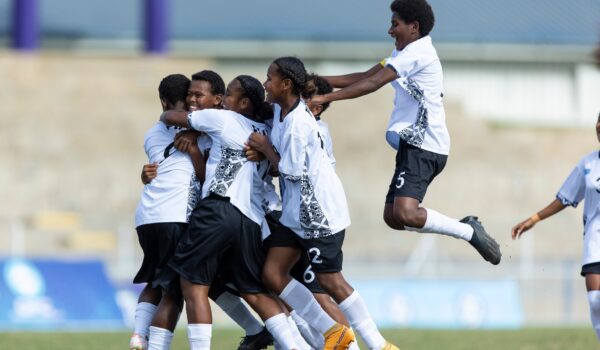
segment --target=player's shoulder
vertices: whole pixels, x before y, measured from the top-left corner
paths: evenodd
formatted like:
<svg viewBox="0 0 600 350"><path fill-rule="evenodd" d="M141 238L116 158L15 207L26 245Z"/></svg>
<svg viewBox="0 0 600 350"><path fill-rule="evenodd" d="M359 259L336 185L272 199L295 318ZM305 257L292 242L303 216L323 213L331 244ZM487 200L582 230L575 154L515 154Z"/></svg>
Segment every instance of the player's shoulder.
<svg viewBox="0 0 600 350"><path fill-rule="evenodd" d="M595 164L599 162L600 162L600 150L596 150L588 153L581 158L578 164L581 165L585 165Z"/></svg>

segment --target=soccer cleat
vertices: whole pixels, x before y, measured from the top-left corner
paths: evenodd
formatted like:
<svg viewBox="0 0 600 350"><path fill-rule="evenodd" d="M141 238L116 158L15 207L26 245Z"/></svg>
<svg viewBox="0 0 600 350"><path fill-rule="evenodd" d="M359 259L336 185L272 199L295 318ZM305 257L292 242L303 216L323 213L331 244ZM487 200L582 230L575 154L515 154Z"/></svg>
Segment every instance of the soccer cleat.
<svg viewBox="0 0 600 350"><path fill-rule="evenodd" d="M470 225L473 229L473 236L469 242L479 253L485 260L495 265L499 265L502 255L498 243L486 232L481 223L476 216L468 216L460 220L460 222Z"/></svg>
<svg viewBox="0 0 600 350"><path fill-rule="evenodd" d="M135 333L134 332L130 339L130 345L129 343L130 350L147 350L148 348L148 339L145 337L139 334Z"/></svg>
<svg viewBox="0 0 600 350"><path fill-rule="evenodd" d="M355 336L352 330L348 327L341 324L337 323L324 334L324 346L323 350L341 350L348 349L349 345L355 340Z"/></svg>
<svg viewBox="0 0 600 350"><path fill-rule="evenodd" d="M262 331L254 335L247 335L243 337L238 347L238 350L253 350L266 349L269 345L273 345L273 337L265 327Z"/></svg>
<svg viewBox="0 0 600 350"><path fill-rule="evenodd" d="M387 341L386 342L384 346L381 350L398 350L400 349L391 343Z"/></svg>

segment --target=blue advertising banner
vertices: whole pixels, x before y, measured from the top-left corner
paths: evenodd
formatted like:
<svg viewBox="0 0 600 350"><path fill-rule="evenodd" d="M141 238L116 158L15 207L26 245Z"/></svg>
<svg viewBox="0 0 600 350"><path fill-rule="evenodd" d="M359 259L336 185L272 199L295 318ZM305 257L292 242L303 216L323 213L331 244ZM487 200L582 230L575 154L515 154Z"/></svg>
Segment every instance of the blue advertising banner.
<svg viewBox="0 0 600 350"><path fill-rule="evenodd" d="M363 297L375 322L382 327L433 328L520 328L523 323L523 313L519 293L518 284L513 280L487 281L428 280L409 280L395 281L387 280L361 280L353 281L352 285L358 290Z"/></svg>
<svg viewBox="0 0 600 350"><path fill-rule="evenodd" d="M0 330L42 330L61 329L84 330L89 329L102 330L123 328L124 324L121 310L117 304L114 289L107 277L100 261L79 261L0 259Z"/></svg>

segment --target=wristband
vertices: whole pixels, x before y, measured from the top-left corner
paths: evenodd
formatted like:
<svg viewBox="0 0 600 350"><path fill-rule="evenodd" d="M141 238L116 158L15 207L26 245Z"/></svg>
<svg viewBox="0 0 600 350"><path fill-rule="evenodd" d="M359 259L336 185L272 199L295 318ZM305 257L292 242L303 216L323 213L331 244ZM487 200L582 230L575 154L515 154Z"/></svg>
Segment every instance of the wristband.
<svg viewBox="0 0 600 350"><path fill-rule="evenodd" d="M541 221L541 220L540 216L536 213L537 214L532 215L530 218L534 224L535 224L540 221Z"/></svg>

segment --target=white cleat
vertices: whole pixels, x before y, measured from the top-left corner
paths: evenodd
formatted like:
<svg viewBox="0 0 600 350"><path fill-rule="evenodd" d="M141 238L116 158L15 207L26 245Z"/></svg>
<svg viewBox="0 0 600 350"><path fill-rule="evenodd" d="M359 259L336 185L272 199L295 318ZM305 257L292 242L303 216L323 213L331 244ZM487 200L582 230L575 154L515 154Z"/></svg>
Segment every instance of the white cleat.
<svg viewBox="0 0 600 350"><path fill-rule="evenodd" d="M131 336L130 340L129 349L132 350L147 350L148 348L148 339L145 337L136 333L135 333Z"/></svg>

